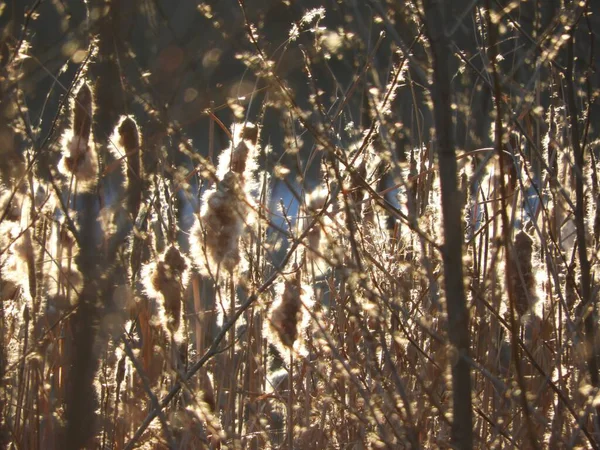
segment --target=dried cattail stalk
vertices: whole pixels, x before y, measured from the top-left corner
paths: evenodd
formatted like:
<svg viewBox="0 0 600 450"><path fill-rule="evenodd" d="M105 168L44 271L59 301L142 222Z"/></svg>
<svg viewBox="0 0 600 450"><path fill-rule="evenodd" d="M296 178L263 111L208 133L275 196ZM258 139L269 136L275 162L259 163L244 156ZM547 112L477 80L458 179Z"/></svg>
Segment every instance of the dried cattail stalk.
<svg viewBox="0 0 600 450"><path fill-rule="evenodd" d="M515 295L515 308L520 317L525 315L533 305L536 295L535 290L536 286L536 282L533 270L532 258L533 252L533 240L525 231L521 231L515 236L514 247L514 254L512 276L512 282Z"/></svg>
<svg viewBox="0 0 600 450"><path fill-rule="evenodd" d="M217 184L215 188L207 192L204 198L204 204L199 219L191 233L192 243L192 251L196 258L201 271L205 275L215 277L221 268L230 273L234 272L240 262L239 240L242 234L249 211L247 197L239 175L233 172L228 172Z"/></svg>
<svg viewBox="0 0 600 450"><path fill-rule="evenodd" d="M141 196L143 188L141 166L141 144L139 130L136 122L132 117L124 116L116 127L112 142L114 142L116 147L115 156L123 169L127 182L126 188L127 192L127 203L128 209L133 218L137 217L141 201ZM125 159L126 164L122 163L121 159Z"/></svg>
<svg viewBox="0 0 600 450"><path fill-rule="evenodd" d="M158 300L161 306L162 320L161 321L171 333L175 333L179 328L181 317L181 310L183 291L188 279L188 272L189 264L187 260L175 246L170 246L159 258L158 262L147 265L143 270L143 276L144 282L148 296Z"/></svg>
<svg viewBox="0 0 600 450"><path fill-rule="evenodd" d="M79 137L86 145L89 141L91 136L92 106L92 92L88 85L84 83L79 90L76 96L75 101L73 115L73 124L72 128L74 136Z"/></svg>
<svg viewBox="0 0 600 450"><path fill-rule="evenodd" d="M308 323L309 315L304 310L312 306L312 290L309 286L302 284L302 272L299 268L292 277L288 277L277 287L277 298L272 307L270 313L269 321L271 328L275 333L276 340L274 341L279 345L279 349L284 353L293 350L300 350L302 343L301 334Z"/></svg>
<svg viewBox="0 0 600 450"><path fill-rule="evenodd" d="M98 165L96 152L91 137L92 103L92 94L88 85L84 83L77 93L73 107L73 124L72 129L67 131L63 136L63 157L59 165L59 170L65 175L74 177L78 182L81 189L88 190L92 188L95 184L98 171Z"/></svg>
<svg viewBox="0 0 600 450"><path fill-rule="evenodd" d="M232 128L234 131L233 140L229 148L222 152L219 158L217 176L221 181L227 172L232 172L240 175L241 182L245 183L249 183L252 177L252 172L256 170L257 147L259 128L251 122L233 124Z"/></svg>
<svg viewBox="0 0 600 450"><path fill-rule="evenodd" d="M258 128L250 123L234 125L235 135L230 147L220 155L217 176L218 180L215 186L204 194L202 207L199 218L191 230L190 242L195 261L203 275L214 277L223 269L230 274L237 270L241 260L240 251L240 239L245 226L252 222L251 196L247 194L254 189L252 183L256 162L256 145L258 138Z"/></svg>

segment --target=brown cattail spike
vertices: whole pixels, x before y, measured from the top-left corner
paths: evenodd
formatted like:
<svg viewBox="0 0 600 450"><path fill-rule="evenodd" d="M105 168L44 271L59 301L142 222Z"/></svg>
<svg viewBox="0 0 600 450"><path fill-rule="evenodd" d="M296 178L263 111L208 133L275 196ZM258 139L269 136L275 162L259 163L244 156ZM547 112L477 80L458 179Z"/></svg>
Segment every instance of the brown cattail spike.
<svg viewBox="0 0 600 450"><path fill-rule="evenodd" d="M173 246L167 250L162 261L159 261L152 275L151 282L154 289L162 294L164 311L167 319L167 328L171 331L177 331L180 323L182 295L182 277L187 267L187 263L177 248Z"/></svg>
<svg viewBox="0 0 600 450"><path fill-rule="evenodd" d="M117 129L118 135L118 143L125 154L127 163L127 199L128 209L134 219L137 217L141 201L142 193L141 157L140 150L140 138L138 128L136 123L131 117L126 117L120 124Z"/></svg>
<svg viewBox="0 0 600 450"><path fill-rule="evenodd" d="M242 130L241 138L244 140L249 141L254 145L257 143L258 139L258 128L255 124L247 123L244 127L243 132Z"/></svg>
<svg viewBox="0 0 600 450"><path fill-rule="evenodd" d="M291 349L298 338L299 334L299 329L298 325L301 320L301 311L302 305L301 296L302 292L301 283L301 271L297 270L295 276L289 280L285 280L283 293L279 304L272 310L271 319L271 323L279 339L284 346Z"/></svg>
<svg viewBox="0 0 600 450"><path fill-rule="evenodd" d="M79 190L90 190L95 185L98 172L98 165L97 156L91 136L92 108L92 94L90 88L84 83L76 95L73 107L73 120L72 129L66 131L63 135L63 158L59 165L59 169L64 175L75 177L79 183Z"/></svg>
<svg viewBox="0 0 600 450"><path fill-rule="evenodd" d="M129 152L138 149L140 144L138 130L136 122L132 118L126 117L122 122L118 128L119 138L119 144Z"/></svg>
<svg viewBox="0 0 600 450"><path fill-rule="evenodd" d="M250 153L251 153L258 140L258 127L251 123L245 123L242 129L237 134L238 138L233 140L235 146L231 152L229 164L229 170L243 176L249 162Z"/></svg>
<svg viewBox="0 0 600 450"><path fill-rule="evenodd" d="M207 207L202 217L206 233L206 244L208 253L216 265L222 264L223 268L229 272L233 271L240 261L239 246L239 240L243 227L243 196L238 176L232 172L228 172L217 185L217 189L207 198Z"/></svg>
<svg viewBox="0 0 600 450"><path fill-rule="evenodd" d="M246 163L249 153L249 149L245 142L241 141L233 151L231 154L230 171L242 175L246 168Z"/></svg>
<svg viewBox="0 0 600 450"><path fill-rule="evenodd" d="M88 85L84 83L79 90L76 96L75 100L73 116L73 134L81 139L81 141L87 145L89 141L91 133L92 109L92 92Z"/></svg>
<svg viewBox="0 0 600 450"><path fill-rule="evenodd" d="M533 271L532 257L533 253L533 240L525 231L521 231L515 236L514 247L514 256L512 276L512 281L515 294L515 308L518 314L523 317L532 305L535 295L535 277Z"/></svg>

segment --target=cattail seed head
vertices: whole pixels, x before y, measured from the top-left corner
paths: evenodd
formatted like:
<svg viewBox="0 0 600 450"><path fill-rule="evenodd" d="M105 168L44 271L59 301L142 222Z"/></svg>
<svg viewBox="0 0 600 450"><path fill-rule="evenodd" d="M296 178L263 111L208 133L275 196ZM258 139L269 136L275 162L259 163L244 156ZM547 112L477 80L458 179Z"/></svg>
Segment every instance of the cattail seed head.
<svg viewBox="0 0 600 450"><path fill-rule="evenodd" d="M303 342L302 333L308 324L309 316L305 310L313 305L312 296L312 290L309 286L302 284L302 273L299 268L293 275L286 277L282 283L277 287L277 298L271 308L269 320L271 328L274 332L279 349L284 353L294 350L300 350Z"/></svg>
<svg viewBox="0 0 600 450"><path fill-rule="evenodd" d="M205 275L215 276L220 267L230 273L234 272L240 261L240 255L239 242L248 212L246 197L239 175L230 171L224 175L223 179L217 183L216 187L205 194L203 207L199 218L192 232L192 251L196 258L201 271Z"/></svg>
<svg viewBox="0 0 600 450"><path fill-rule="evenodd" d="M215 413L217 411L217 407L216 398L213 386L212 376L205 370L200 371L200 385L202 392L202 401L207 404L208 408L211 413Z"/></svg>
<svg viewBox="0 0 600 450"><path fill-rule="evenodd" d="M92 96L90 88L84 83L77 93L73 107L73 125L71 130L67 130L63 136L63 157L59 165L59 169L65 176L73 176L78 182L81 189L85 191L91 189L95 184L98 171L97 155L91 137L92 103Z"/></svg>
<svg viewBox="0 0 600 450"><path fill-rule="evenodd" d="M129 151L134 151L140 147L140 140L138 132L138 128L136 123L133 119L129 117L125 117L118 126L119 144L125 149Z"/></svg>
<svg viewBox="0 0 600 450"><path fill-rule="evenodd" d="M174 333L178 331L181 319L181 311L183 296L183 292L188 280L188 273L189 263L183 254L173 244L160 256L157 262L150 263L142 269L143 278L147 295L151 298L158 300L160 308L161 321L169 332Z"/></svg>
<svg viewBox="0 0 600 450"><path fill-rule="evenodd" d="M246 169L246 163L250 151L248 147L244 141L241 141L231 153L230 170L235 173L242 175Z"/></svg>
<svg viewBox="0 0 600 450"><path fill-rule="evenodd" d="M234 139L233 145L235 145L231 153L230 170L243 176L250 161L256 157L255 152L255 148L258 138L258 127L250 122L243 124L239 124L235 127L236 131L236 135Z"/></svg>
<svg viewBox="0 0 600 450"><path fill-rule="evenodd" d="M520 317L525 315L533 305L536 296L535 292L536 282L533 270L532 258L533 254L533 240L525 231L521 231L515 236L514 247L512 278L513 287L515 295L515 308Z"/></svg>
<svg viewBox="0 0 600 450"><path fill-rule="evenodd" d="M252 222L251 196L247 193L254 191L253 174L256 167L256 145L258 138L258 128L252 123L234 124L234 136L231 145L220 155L217 173L217 184L204 194L200 216L192 228L190 242L195 261L203 275L215 277L221 269L231 273L237 270L241 262L240 249L240 239L246 225Z"/></svg>
<svg viewBox="0 0 600 450"><path fill-rule="evenodd" d="M92 94L91 90L87 84L83 83L76 96L74 105L73 118L73 134L79 137L86 145L89 142L91 134L92 108Z"/></svg>
<svg viewBox="0 0 600 450"><path fill-rule="evenodd" d="M252 172L256 170L257 146L259 128L250 122L245 123L238 123L233 125L233 140L228 148L220 154L218 167L217 176L221 181L227 172L232 172L238 174L242 183L249 183L252 177Z"/></svg>
<svg viewBox="0 0 600 450"><path fill-rule="evenodd" d="M119 162L126 180L127 202L128 210L133 218L137 217L139 210L141 201L143 186L143 181L141 158L141 143L139 130L137 124L133 118L127 116L123 116L116 128L112 140L115 144L114 155Z"/></svg>
<svg viewBox="0 0 600 450"><path fill-rule="evenodd" d="M126 359L124 354L119 360L117 364L116 379L117 388L118 386L119 388L124 379L125 375L125 367Z"/></svg>
<svg viewBox="0 0 600 450"><path fill-rule="evenodd" d="M3 191L0 195L0 217L5 214L4 220L11 221L18 221L21 217L21 208L23 203L24 197L21 193L17 192L13 195L12 194L11 189L3 186Z"/></svg>
<svg viewBox="0 0 600 450"><path fill-rule="evenodd" d="M361 182L366 179L367 173L366 163L363 161L355 168L357 169L350 173L350 199L356 211L359 215L362 211L362 201L365 194L365 190Z"/></svg>
<svg viewBox="0 0 600 450"><path fill-rule="evenodd" d="M278 307L274 308L271 315L271 323L276 332L279 339L284 346L291 348L298 337L298 323L301 315L300 288L299 283L292 281L285 281L285 286L281 301Z"/></svg>

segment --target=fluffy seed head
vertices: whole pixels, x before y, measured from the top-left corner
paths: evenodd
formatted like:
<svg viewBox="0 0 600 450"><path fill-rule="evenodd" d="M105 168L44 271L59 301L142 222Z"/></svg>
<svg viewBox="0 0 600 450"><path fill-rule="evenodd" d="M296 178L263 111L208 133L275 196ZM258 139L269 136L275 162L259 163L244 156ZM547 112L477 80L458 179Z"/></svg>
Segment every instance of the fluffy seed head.
<svg viewBox="0 0 600 450"><path fill-rule="evenodd" d="M239 123L233 125L234 134L233 139L228 149L224 150L220 156L217 173L217 177L222 180L227 172L231 172L239 174L242 182L248 182L251 178L252 173L256 168L256 164L257 150L256 146L258 139L258 127L249 122L243 124Z"/></svg>
<svg viewBox="0 0 600 450"><path fill-rule="evenodd" d="M91 189L95 184L98 171L97 155L91 137L92 103L92 94L90 88L84 83L77 93L73 107L73 125L71 130L67 130L63 136L63 157L59 165L59 169L65 176L72 176L79 182L79 188L85 191Z"/></svg>
<svg viewBox="0 0 600 450"><path fill-rule="evenodd" d="M179 328L181 317L181 310L183 294L183 290L188 281L188 272L189 264L187 260L176 247L172 245L160 256L157 262L149 264L142 270L144 282L148 296L159 301L161 317L161 322L165 324L168 331L175 333Z"/></svg>
<svg viewBox="0 0 600 450"><path fill-rule="evenodd" d="M302 272L298 269L292 276L286 277L277 289L277 298L271 309L269 318L270 325L276 336L276 342L283 353L288 352L293 349L298 350L301 348L302 344L301 334L308 323L309 318L309 314L303 314L303 308L309 308L312 304L312 290L307 286L302 284Z"/></svg>
<svg viewBox="0 0 600 450"><path fill-rule="evenodd" d="M199 219L192 232L192 249L202 273L208 276L215 276L219 269L224 269L232 274L240 262L239 240L244 227L244 221L248 213L248 209L245 201L246 197L239 175L233 172L227 172L222 180L218 182L215 188L207 192L204 198L204 204Z"/></svg>
<svg viewBox="0 0 600 450"><path fill-rule="evenodd" d="M138 127L134 119L130 117L124 116L121 119L115 130L112 141L116 144L115 157L119 162L127 181L127 205L130 213L134 218L138 215L142 194L141 147L140 136ZM125 158L125 162L121 161Z"/></svg>

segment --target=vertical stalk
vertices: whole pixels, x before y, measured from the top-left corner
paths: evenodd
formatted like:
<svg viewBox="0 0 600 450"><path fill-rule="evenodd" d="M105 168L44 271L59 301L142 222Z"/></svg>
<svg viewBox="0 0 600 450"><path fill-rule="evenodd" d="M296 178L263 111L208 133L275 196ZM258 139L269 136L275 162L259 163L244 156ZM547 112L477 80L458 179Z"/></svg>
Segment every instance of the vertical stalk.
<svg viewBox="0 0 600 450"><path fill-rule="evenodd" d="M448 335L451 343L458 353L458 357L452 367L453 407L453 417L451 433L452 444L458 449L473 449L473 429L470 369L466 358L469 354L470 339L469 332L469 317L464 286L463 259L463 242L461 193L458 189L457 172L452 114L451 83L449 67L449 58L451 54L450 41L446 36L444 30L443 3L438 0L424 0L426 28L433 56L433 83L431 91L433 100L438 160L440 175L444 239L442 251L448 320Z"/></svg>
<svg viewBox="0 0 600 450"><path fill-rule="evenodd" d="M498 155L500 173L499 182L500 200L501 204L500 209L502 225L502 239L505 250L505 278L508 294L510 314L511 349L518 386L520 391L519 398L523 411L530 448L535 449L539 448L537 439L534 430L528 403L526 386L521 361L519 344L520 336L520 330L515 309L515 294L512 284L513 277L512 272L512 259L511 225L506 208L508 195L505 183L505 175L507 171L505 167L504 144L504 137L502 119L502 90L496 62L497 56L498 29L492 18L491 2L488 0L487 4L488 10L487 23L489 42L489 48L496 114L495 125L495 150Z"/></svg>
<svg viewBox="0 0 600 450"><path fill-rule="evenodd" d="M293 444L294 429L293 416L293 365L294 361L293 354L293 349L290 347L289 374L288 384L289 388L288 393L287 418L287 441L288 445L287 448L290 450L294 449Z"/></svg>
<svg viewBox="0 0 600 450"><path fill-rule="evenodd" d="M230 374L229 379L228 414L228 431L231 439L235 439L235 434L236 430L235 426L236 418L236 402L237 386L236 379L237 375L236 364L236 355L235 351L236 341L236 329L234 325L230 330L229 339L229 358L228 362ZM229 278L230 313L228 319L235 316L236 304L236 292L234 278L232 273Z"/></svg>
<svg viewBox="0 0 600 450"><path fill-rule="evenodd" d="M587 364L592 386L597 390L600 386L600 380L597 359L597 350L595 342L595 332L597 316L596 301L591 292L591 265L587 253L587 247L585 225L584 167L584 157L585 149L580 143L579 127L574 88L574 35L575 29L572 29L567 44L567 62L564 82L567 99L567 114L569 118L571 135L571 143L573 147L575 163L575 190L576 200L574 216L576 231L576 237L578 256L580 264L580 281L584 320ZM596 408L596 420L600 427L600 404Z"/></svg>

